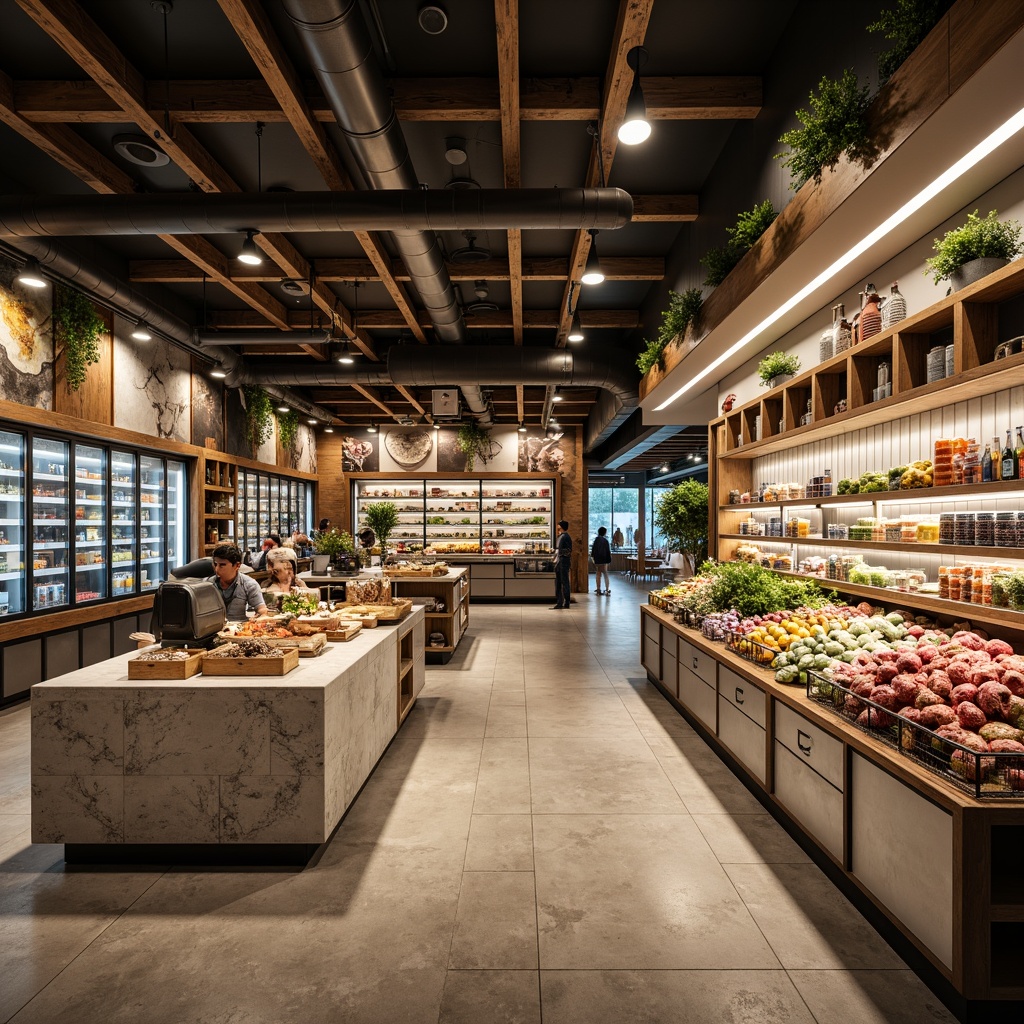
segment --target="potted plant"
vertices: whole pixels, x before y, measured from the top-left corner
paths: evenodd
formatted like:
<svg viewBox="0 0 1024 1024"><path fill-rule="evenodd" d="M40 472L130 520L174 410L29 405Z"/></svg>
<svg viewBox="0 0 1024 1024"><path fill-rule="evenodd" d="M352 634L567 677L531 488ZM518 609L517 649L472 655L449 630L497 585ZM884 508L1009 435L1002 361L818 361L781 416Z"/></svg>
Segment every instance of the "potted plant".
<svg viewBox="0 0 1024 1024"><path fill-rule="evenodd" d="M798 356L778 351L765 356L758 364L758 376L762 384L768 387L773 388L793 378L800 370L800 362Z"/></svg>
<svg viewBox="0 0 1024 1024"><path fill-rule="evenodd" d="M346 532L332 528L328 530L315 531L312 538L314 551L312 568L315 573L322 573L332 564L343 563L338 567L352 572L354 559L354 544L351 535Z"/></svg>
<svg viewBox="0 0 1024 1024"><path fill-rule="evenodd" d="M367 524L376 535L381 553L380 557L381 565L385 564L387 556L387 541L398 522L398 514L396 505L392 502L386 501L372 503L366 507L365 512Z"/></svg>
<svg viewBox="0 0 1024 1024"><path fill-rule="evenodd" d="M946 233L943 238L934 240L935 256L926 260L926 273L931 275L936 284L945 279L950 280L954 292L998 269L1020 254L1022 247L1020 239L1021 225L1015 221L1000 222L997 217L997 211L993 210L983 219L976 210L969 215L965 224Z"/></svg>
<svg viewBox="0 0 1024 1024"><path fill-rule="evenodd" d="M673 550L678 550L686 560L692 573L707 559L709 527L709 490L708 485L692 479L683 481L661 496L655 506L654 521L656 526L668 539Z"/></svg>

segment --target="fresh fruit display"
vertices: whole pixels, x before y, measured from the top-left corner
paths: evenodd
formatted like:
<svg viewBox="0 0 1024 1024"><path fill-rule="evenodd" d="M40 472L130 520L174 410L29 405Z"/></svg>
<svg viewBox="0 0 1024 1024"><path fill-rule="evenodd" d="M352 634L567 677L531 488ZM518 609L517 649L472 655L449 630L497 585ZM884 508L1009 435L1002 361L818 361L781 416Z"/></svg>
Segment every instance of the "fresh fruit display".
<svg viewBox="0 0 1024 1024"><path fill-rule="evenodd" d="M900 477L900 489L917 489L932 486L933 478L932 462L928 460L920 460L912 463Z"/></svg>

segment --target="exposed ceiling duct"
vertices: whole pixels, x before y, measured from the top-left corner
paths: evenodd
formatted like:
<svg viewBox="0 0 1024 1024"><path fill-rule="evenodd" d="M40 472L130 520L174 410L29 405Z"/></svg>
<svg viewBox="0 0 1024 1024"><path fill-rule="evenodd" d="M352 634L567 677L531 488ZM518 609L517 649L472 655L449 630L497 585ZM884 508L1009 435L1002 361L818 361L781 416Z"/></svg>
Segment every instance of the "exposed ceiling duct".
<svg viewBox="0 0 1024 1024"><path fill-rule="evenodd" d="M417 189L388 189L367 192L255 193L190 193L68 196L0 195L0 235L10 237L217 234L243 234L247 231L314 233L360 230L390 230L398 240L408 267L411 253L419 274L438 269L448 279L433 230L542 229L617 229L630 222L633 204L629 194L618 188L568 188L564 189L482 190L468 193ZM444 290L440 284L426 279L423 286L432 295Z"/></svg>

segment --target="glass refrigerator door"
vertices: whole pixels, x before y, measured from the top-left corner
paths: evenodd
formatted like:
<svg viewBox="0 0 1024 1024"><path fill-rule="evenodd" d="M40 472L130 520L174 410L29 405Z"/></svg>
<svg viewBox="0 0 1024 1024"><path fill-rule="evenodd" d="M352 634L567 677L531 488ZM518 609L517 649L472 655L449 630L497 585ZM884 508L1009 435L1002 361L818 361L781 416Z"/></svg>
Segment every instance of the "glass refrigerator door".
<svg viewBox="0 0 1024 1024"><path fill-rule="evenodd" d="M80 445L75 445L74 505L75 559L75 602L79 603L106 598L108 583L108 539L106 451L102 448Z"/></svg>
<svg viewBox="0 0 1024 1024"><path fill-rule="evenodd" d="M257 531L261 540L272 532L270 521L269 484L268 477L261 475L256 475L257 487L257 497L256 502L258 527Z"/></svg>
<svg viewBox="0 0 1024 1024"><path fill-rule="evenodd" d="M134 593L138 552L138 540L136 516L136 458L134 454L114 451L111 456L112 501L111 505L112 561L112 595L117 596ZM143 521L160 520L160 515L152 515L154 509L147 504L143 511Z"/></svg>
<svg viewBox="0 0 1024 1024"><path fill-rule="evenodd" d="M0 617L25 612L25 511L24 436L0 430Z"/></svg>
<svg viewBox="0 0 1024 1024"><path fill-rule="evenodd" d="M139 589L144 590L154 589L164 579L165 553L165 540L164 495L165 486L164 459L142 455L140 459L140 496L143 519L139 526Z"/></svg>
<svg viewBox="0 0 1024 1024"><path fill-rule="evenodd" d="M167 464L167 484L166 527L164 532L166 537L166 569L171 569L187 561L187 507L186 503L187 487L186 468L184 462L169 460ZM158 564L150 567L148 578L143 574L142 589L154 589L165 577L163 564Z"/></svg>
<svg viewBox="0 0 1024 1024"><path fill-rule="evenodd" d="M269 497L270 525L271 531L282 537L290 535L290 531L283 531L283 518L281 514L280 495L280 481L275 477L270 477L268 483Z"/></svg>
<svg viewBox="0 0 1024 1024"><path fill-rule="evenodd" d="M33 592L33 609L40 610L66 606L70 599L68 571L69 540L68 465L69 448L68 443L37 437L33 442L32 465Z"/></svg>

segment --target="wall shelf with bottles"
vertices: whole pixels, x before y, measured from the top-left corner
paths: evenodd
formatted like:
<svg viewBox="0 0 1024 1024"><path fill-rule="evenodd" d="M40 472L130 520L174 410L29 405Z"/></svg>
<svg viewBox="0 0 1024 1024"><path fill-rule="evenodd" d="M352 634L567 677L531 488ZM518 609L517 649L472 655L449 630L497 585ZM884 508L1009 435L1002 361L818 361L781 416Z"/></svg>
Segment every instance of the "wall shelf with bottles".
<svg viewBox="0 0 1024 1024"><path fill-rule="evenodd" d="M234 541L236 534L236 508L237 468L235 464L224 460L211 453L204 453L203 466L203 516L201 528L205 554L210 555L218 543Z"/></svg>

